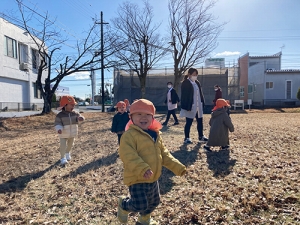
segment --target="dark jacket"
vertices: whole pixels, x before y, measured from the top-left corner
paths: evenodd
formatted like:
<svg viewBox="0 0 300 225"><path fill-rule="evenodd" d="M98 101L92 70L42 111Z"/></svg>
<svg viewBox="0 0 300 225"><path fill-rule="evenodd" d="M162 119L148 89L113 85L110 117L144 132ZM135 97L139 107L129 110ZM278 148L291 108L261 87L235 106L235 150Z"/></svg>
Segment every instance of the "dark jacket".
<svg viewBox="0 0 300 225"><path fill-rule="evenodd" d="M233 132L234 130L234 126L231 121L230 117L228 116L227 111L223 108L216 110L212 112L211 117L209 122L210 128L209 139L207 143L208 146L224 146L229 145L229 132L227 131Z"/></svg>
<svg viewBox="0 0 300 225"><path fill-rule="evenodd" d="M118 112L113 118L112 126L111 128L111 132L116 133L121 131L125 131L126 124L128 123L129 119L129 117L128 112L125 112L122 114Z"/></svg>
<svg viewBox="0 0 300 225"><path fill-rule="evenodd" d="M193 97L194 93L193 86L190 81L190 80L187 79L183 81L181 85L181 108L188 111L191 111L193 103ZM196 81L195 81L199 88L200 93L201 101L204 107L205 103L204 97L200 83L197 79Z"/></svg>
<svg viewBox="0 0 300 225"><path fill-rule="evenodd" d="M171 93L171 100L172 104L175 104L179 102L180 100L175 89L172 88ZM164 103L167 104L167 96ZM167 93L168 95L168 92Z"/></svg>
<svg viewBox="0 0 300 225"><path fill-rule="evenodd" d="M213 101L213 102L215 106L216 104L217 99L222 98L222 92L219 88L216 92L215 90L215 97Z"/></svg>

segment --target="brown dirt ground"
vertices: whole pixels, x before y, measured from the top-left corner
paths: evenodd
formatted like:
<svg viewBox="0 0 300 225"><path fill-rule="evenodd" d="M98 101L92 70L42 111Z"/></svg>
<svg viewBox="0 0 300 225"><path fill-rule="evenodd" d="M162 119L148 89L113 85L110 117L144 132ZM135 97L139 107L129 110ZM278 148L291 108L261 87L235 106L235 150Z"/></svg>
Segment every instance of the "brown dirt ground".
<svg viewBox="0 0 300 225"><path fill-rule="evenodd" d="M172 126L172 118L168 127L162 128L162 134L165 144L172 154L188 167L188 173L182 177L177 177L165 169L160 180L161 196L161 203L153 213L153 218L163 224L300 224L300 167L299 163L300 155L300 116L299 109L270 109L266 110L248 110L230 114L235 127L235 132L230 134L231 151L220 151L216 149L211 153L205 153L198 143L183 145L183 133L184 119L180 118L180 125ZM59 141L53 126L55 114L14 118L0 119L0 224L118 224L116 217L117 196L127 194L127 188L122 181L122 163L117 154L117 136L109 132L113 113L104 113L91 112L83 114L87 120L79 125L79 135L73 148L72 161L65 167L59 166ZM204 115L205 134L208 135L209 129L208 123L210 115ZM194 121L191 132L192 139L196 140L196 122ZM130 214L129 224L135 224L138 215ZM164 121L165 115L160 113L155 117L160 121Z"/></svg>

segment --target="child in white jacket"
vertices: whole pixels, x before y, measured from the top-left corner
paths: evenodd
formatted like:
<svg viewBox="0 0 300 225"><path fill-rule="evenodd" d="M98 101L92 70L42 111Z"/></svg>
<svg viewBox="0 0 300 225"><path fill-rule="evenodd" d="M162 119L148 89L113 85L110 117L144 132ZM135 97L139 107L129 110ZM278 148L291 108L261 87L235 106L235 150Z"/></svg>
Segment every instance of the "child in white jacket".
<svg viewBox="0 0 300 225"><path fill-rule="evenodd" d="M71 158L70 152L73 146L76 135L77 137L78 131L78 121L83 121L84 117L80 115L81 114L73 110L76 103L75 99L71 96L62 96L60 102L60 106L57 110L63 110L57 114L55 120L55 128L57 132L60 139L60 144L61 164L63 165L67 163Z"/></svg>

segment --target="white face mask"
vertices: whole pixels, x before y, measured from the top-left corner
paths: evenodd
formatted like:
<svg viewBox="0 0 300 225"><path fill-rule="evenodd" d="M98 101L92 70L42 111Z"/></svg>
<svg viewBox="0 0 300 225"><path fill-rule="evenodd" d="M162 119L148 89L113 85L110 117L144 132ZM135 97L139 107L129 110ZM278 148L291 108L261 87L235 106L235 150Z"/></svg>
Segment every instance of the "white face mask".
<svg viewBox="0 0 300 225"><path fill-rule="evenodd" d="M189 79L194 82L197 80L197 76L190 76L190 78Z"/></svg>
<svg viewBox="0 0 300 225"><path fill-rule="evenodd" d="M213 89L216 91L219 89L217 88Z"/></svg>
<svg viewBox="0 0 300 225"><path fill-rule="evenodd" d="M170 89L171 87L172 89L172 85L171 85L166 86Z"/></svg>

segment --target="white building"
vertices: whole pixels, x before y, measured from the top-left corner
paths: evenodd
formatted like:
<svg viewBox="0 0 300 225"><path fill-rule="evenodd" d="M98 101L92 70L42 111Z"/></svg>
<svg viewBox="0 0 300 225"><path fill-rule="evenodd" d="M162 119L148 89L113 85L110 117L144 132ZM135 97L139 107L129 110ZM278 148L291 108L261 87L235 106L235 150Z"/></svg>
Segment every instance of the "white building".
<svg viewBox="0 0 300 225"><path fill-rule="evenodd" d="M296 106L300 105L300 102L297 98L297 92L300 87L300 69L296 69L281 70L281 52L267 56L249 56L249 52L239 59L240 71L240 98L247 102L247 99L251 99L253 105L262 106L278 106L282 107L287 106Z"/></svg>
<svg viewBox="0 0 300 225"><path fill-rule="evenodd" d="M37 74L37 70L39 63L39 56L37 48L30 36L22 29L0 17L0 47L1 51L0 58L0 111L14 109L31 109L35 106L44 104L39 91L36 86ZM46 71L44 71L42 82L45 81Z"/></svg>

